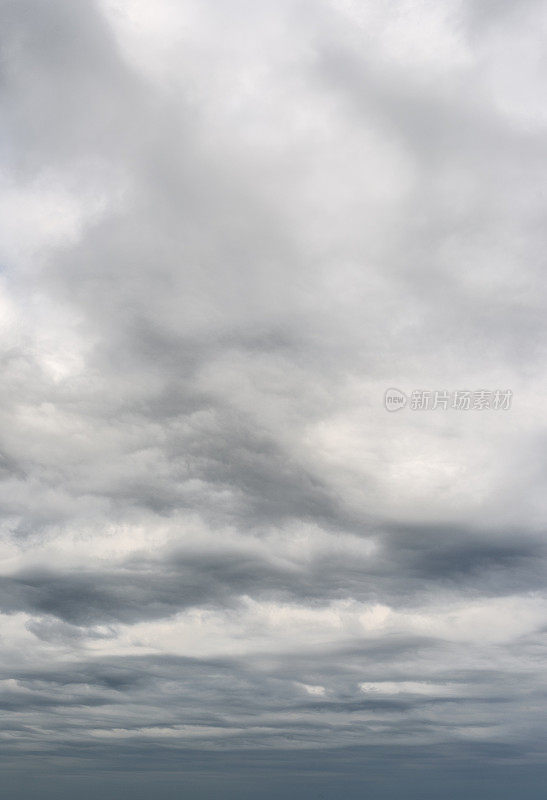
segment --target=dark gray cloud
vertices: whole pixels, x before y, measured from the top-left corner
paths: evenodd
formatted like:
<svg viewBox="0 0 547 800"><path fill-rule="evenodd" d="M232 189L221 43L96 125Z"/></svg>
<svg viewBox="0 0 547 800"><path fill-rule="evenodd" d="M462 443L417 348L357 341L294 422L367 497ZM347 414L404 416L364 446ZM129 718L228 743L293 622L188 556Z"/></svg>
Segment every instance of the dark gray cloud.
<svg viewBox="0 0 547 800"><path fill-rule="evenodd" d="M14 799L65 797L197 798L420 797L540 798L545 777L545 459L544 126L544 8L540 2L376 2L284 0L269 3L151 0L7 0L0 4L2 130L0 136L0 647L1 781ZM511 411L384 411L381 399L389 386L404 390L512 389Z"/></svg>
<svg viewBox="0 0 547 800"><path fill-rule="evenodd" d="M205 552L171 550L162 558L136 554L118 564L90 570L82 567L70 570L31 568L0 578L0 594L3 609L10 612L20 611L52 617L49 623L29 623L29 630L44 638L93 636L91 629L84 634L78 626L133 622L165 618L192 607L235 608L248 596L265 601L307 603L326 603L347 598L366 603L382 600L395 608L416 607L432 592L464 591L478 597L492 597L541 589L545 581L545 555L543 541L538 537L525 539L512 531L509 535L491 537L455 528L412 528L377 533L374 553L348 559L347 551L318 554L303 561L298 559L276 562L274 553L259 554L243 547Z"/></svg>

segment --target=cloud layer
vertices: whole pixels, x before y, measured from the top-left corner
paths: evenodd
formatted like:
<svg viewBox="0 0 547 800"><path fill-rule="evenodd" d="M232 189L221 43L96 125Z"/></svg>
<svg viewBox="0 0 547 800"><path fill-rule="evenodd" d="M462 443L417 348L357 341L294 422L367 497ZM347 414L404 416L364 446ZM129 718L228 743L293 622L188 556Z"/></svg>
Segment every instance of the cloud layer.
<svg viewBox="0 0 547 800"><path fill-rule="evenodd" d="M544 211L546 164L543 45L547 16L542 3L312 0L203 2L164 0L4 0L1 5L3 130L0 141L1 555L0 593L3 773L11 798L96 797L220 798L397 797L539 798L545 776L546 502ZM388 387L411 390L513 390L511 410L385 411L382 398Z"/></svg>

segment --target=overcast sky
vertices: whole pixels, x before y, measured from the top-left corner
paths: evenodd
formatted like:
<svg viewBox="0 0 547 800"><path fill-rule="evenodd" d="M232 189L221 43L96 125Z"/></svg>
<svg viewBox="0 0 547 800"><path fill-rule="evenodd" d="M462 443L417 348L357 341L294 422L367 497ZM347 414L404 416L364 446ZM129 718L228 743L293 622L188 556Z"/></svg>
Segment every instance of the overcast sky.
<svg viewBox="0 0 547 800"><path fill-rule="evenodd" d="M10 800L256 800L540 800L547 780L546 395L547 4L536 0L1 0L0 271L1 404L0 655L0 767ZM474 408L478 392L512 391L510 408ZM449 408L412 408L416 391L448 392ZM406 394L407 406L386 411L383 394L391 387ZM462 391L472 392L470 409L449 407Z"/></svg>

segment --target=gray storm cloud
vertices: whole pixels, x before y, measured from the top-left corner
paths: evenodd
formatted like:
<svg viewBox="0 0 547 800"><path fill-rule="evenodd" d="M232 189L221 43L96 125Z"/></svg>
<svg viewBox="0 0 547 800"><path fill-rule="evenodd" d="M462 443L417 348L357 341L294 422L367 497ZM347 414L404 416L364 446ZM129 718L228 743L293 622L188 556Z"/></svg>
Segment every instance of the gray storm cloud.
<svg viewBox="0 0 547 800"><path fill-rule="evenodd" d="M269 2L170 0L5 0L0 4L2 133L0 138L1 556L0 584L1 778L12 798L147 798L344 797L540 798L545 778L545 496L545 190L547 143L544 99L546 8L539 2L288 0ZM510 410L385 410L382 397L390 386L403 391L512 390Z"/></svg>

